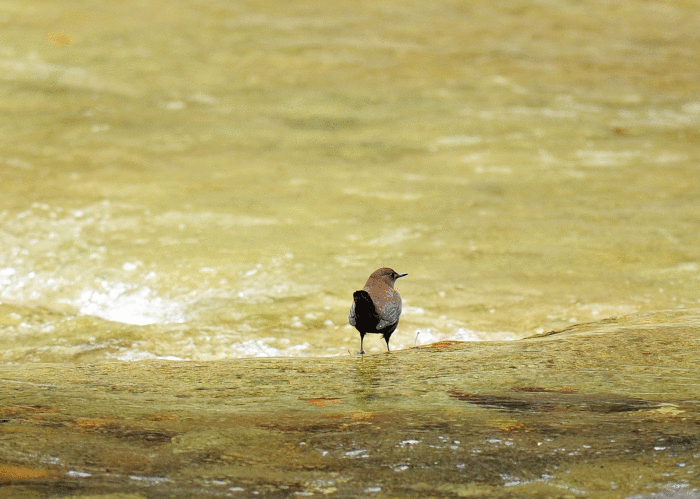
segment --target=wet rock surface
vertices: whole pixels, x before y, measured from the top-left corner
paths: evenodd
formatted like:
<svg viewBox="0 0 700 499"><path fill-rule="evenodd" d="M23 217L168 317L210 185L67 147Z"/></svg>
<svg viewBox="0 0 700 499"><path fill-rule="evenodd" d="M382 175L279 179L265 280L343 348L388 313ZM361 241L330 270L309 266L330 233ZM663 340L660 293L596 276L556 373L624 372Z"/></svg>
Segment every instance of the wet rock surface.
<svg viewBox="0 0 700 499"><path fill-rule="evenodd" d="M5 365L0 368L0 493L8 497L100 496L119 493L121 497L270 497L303 496L354 497L362 495L444 497L623 497L674 489L691 493L700 486L700 417L698 359L699 311L674 311L624 317L517 342L446 343L383 354L326 358L243 360L204 363L155 361L71 366L48 364Z"/></svg>

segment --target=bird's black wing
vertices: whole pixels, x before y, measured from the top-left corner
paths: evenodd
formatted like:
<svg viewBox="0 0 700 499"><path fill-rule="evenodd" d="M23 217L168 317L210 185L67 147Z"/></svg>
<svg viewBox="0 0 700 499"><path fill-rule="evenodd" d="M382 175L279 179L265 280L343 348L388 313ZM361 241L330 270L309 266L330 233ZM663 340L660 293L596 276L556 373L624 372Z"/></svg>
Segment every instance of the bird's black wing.
<svg viewBox="0 0 700 499"><path fill-rule="evenodd" d="M353 297L354 301L350 311L349 320L350 324L355 326L359 329L363 329L368 332L371 332L375 324L381 320L380 314L376 311L374 303L369 293L364 290L360 290L353 293Z"/></svg>

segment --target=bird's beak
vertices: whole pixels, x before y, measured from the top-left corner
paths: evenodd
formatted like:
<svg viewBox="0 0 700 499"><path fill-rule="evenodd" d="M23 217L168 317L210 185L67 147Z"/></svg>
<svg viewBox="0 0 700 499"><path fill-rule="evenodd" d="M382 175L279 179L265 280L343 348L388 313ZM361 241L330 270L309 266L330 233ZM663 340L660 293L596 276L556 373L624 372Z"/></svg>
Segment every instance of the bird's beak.
<svg viewBox="0 0 700 499"><path fill-rule="evenodd" d="M397 279L408 275L407 273L401 273L400 275L399 273Z"/></svg>

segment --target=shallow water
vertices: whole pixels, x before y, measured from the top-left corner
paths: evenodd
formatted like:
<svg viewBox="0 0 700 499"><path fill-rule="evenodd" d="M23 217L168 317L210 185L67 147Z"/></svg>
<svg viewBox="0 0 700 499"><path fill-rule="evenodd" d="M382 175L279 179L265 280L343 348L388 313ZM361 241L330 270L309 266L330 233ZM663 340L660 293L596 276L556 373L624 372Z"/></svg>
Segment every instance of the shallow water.
<svg viewBox="0 0 700 499"><path fill-rule="evenodd" d="M700 496L699 379L697 375L700 310L635 315L598 324L576 326L558 334L517 341L468 343L452 342L362 357L245 359L198 362L145 361L90 364L0 364L0 492L5 497L39 498L50 497L138 498L295 497L547 497L656 498L696 499Z"/></svg>
<svg viewBox="0 0 700 499"><path fill-rule="evenodd" d="M357 350L358 334L346 324L351 295L374 269L385 264L410 275L399 283L406 310L391 345L398 349L440 340L515 339L579 323L641 311L693 307L700 301L700 234L697 214L700 104L697 93L700 11L695 3L520 2L460 3L354 2L352 6L322 2L180 2L169 6L128 2L98 7L80 0L48 6L32 1L0 5L4 36L0 46L0 301L0 358L6 362L46 361L91 362L156 358L206 360L253 356L334 356ZM382 339L368 338L369 353L383 351Z"/></svg>

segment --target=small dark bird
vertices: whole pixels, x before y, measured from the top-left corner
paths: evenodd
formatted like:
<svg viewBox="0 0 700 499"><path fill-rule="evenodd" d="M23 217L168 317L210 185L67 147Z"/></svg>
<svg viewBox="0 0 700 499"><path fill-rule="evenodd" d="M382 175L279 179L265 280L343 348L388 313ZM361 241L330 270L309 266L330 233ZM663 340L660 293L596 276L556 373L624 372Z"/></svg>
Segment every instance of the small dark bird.
<svg viewBox="0 0 700 499"><path fill-rule="evenodd" d="M363 341L366 333L382 334L387 344L387 348L389 352L389 340L392 334L397 328L402 310L402 301L399 293L394 288L394 283L398 278L406 276L406 273L400 274L389 268L380 268L371 274L362 290L354 291L353 296L353 301L348 318L350 324L360 332L361 340L361 348L359 354L364 354Z"/></svg>

